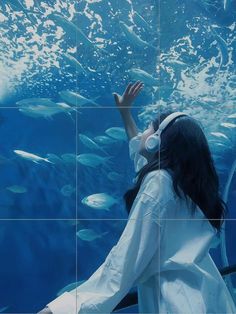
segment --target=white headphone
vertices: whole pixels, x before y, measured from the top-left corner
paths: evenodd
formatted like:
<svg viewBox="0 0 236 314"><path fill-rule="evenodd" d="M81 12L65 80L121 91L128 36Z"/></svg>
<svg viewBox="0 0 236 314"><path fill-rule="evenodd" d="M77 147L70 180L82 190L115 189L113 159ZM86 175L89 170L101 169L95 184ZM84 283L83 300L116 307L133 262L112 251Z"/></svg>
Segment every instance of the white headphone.
<svg viewBox="0 0 236 314"><path fill-rule="evenodd" d="M161 134L164 129L168 126L170 122L174 120L176 118L182 116L189 116L189 115L182 112L174 112L169 115L163 120L159 126L158 130L154 133L147 137L146 141L145 142L145 147L148 152L152 152L152 153L157 151L160 149L161 141Z"/></svg>

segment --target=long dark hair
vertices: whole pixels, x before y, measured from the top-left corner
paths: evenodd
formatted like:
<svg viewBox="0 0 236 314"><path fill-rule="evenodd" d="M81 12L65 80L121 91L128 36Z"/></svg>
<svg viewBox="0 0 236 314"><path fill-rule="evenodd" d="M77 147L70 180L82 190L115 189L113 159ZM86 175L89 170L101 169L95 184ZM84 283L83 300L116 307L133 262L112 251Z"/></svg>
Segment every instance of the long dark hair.
<svg viewBox="0 0 236 314"><path fill-rule="evenodd" d="M191 209L196 211L196 204L198 205L210 222L213 227L220 231L226 214L228 210L227 204L221 199L219 192L219 179L214 164L209 147L200 122L188 116L182 116L173 120L161 134L161 142L160 151L157 151L149 162L137 172L137 179L135 185L125 193L123 197L125 201L126 208L129 214L135 198L140 188L141 183L145 175L149 172L154 170L163 169L167 170L171 175L175 192L181 199L184 194L185 199L189 202L188 196L191 202ZM157 116L152 122L155 132L163 120L174 111L168 110Z"/></svg>

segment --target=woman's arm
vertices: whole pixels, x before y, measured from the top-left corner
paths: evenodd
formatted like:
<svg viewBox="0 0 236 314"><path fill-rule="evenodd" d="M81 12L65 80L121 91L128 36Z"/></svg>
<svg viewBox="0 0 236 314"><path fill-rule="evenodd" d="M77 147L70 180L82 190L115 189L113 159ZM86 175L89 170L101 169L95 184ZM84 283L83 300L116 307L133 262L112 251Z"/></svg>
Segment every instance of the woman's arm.
<svg viewBox="0 0 236 314"><path fill-rule="evenodd" d="M117 107L120 113L123 120L126 132L129 140L138 134L138 129L134 120L131 114L131 107L132 103L137 96L139 92L142 88L145 85L140 81L138 81L133 84L129 83L125 91L122 96L116 93L113 93Z"/></svg>

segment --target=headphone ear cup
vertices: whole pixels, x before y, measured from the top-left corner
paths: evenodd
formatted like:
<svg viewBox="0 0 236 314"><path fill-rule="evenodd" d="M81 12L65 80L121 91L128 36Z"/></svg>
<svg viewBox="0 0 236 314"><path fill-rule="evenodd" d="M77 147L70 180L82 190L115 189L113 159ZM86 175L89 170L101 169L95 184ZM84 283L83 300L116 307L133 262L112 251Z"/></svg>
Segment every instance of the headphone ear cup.
<svg viewBox="0 0 236 314"><path fill-rule="evenodd" d="M156 134L154 135L152 135L147 138L145 142L145 147L148 152L154 152L158 150L159 149L160 141L160 136Z"/></svg>

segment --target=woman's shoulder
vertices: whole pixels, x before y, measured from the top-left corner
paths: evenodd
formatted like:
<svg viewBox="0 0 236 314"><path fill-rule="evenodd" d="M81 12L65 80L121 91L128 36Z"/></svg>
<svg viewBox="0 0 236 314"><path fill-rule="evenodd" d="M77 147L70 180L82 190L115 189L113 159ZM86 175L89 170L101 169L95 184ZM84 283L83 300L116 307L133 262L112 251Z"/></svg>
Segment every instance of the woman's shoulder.
<svg viewBox="0 0 236 314"><path fill-rule="evenodd" d="M157 170L153 170L147 173L145 177L145 181L147 181L151 179L152 178L153 180L158 179L156 180L161 179L167 181L172 182L172 180L171 171L166 169L155 169Z"/></svg>
<svg viewBox="0 0 236 314"><path fill-rule="evenodd" d="M143 181L142 186L142 191L146 194L147 194L153 198L160 197L164 199L170 199L174 198L174 193L171 174L168 170L164 169L156 169L158 170L153 170L146 174Z"/></svg>

